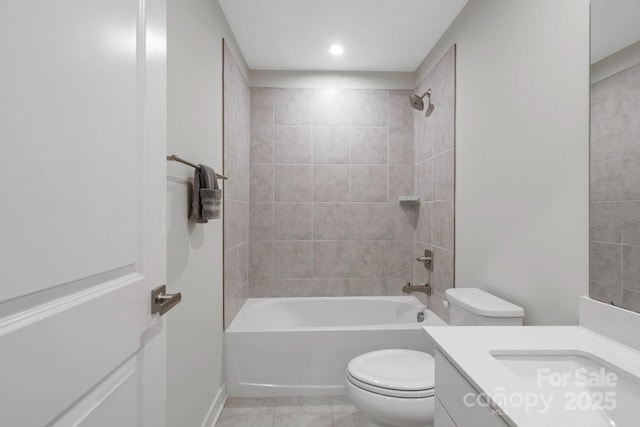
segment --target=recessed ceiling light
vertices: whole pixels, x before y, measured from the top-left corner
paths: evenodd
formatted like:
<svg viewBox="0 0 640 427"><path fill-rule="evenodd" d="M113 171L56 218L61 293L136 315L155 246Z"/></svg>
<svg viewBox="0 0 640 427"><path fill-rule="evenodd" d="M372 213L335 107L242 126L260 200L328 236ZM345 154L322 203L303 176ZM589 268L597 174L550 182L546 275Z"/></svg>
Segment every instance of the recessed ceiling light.
<svg viewBox="0 0 640 427"><path fill-rule="evenodd" d="M341 55L344 51L344 47L338 44L335 44L330 47L329 52L333 55Z"/></svg>

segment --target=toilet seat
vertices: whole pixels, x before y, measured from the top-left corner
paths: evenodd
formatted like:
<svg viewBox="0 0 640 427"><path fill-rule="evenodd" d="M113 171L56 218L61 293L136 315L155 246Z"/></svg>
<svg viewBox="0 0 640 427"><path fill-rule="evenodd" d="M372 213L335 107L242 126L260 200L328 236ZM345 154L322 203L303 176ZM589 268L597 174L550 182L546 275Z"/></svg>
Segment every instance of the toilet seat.
<svg viewBox="0 0 640 427"><path fill-rule="evenodd" d="M347 368L347 379L354 385L367 391L386 396L402 398L419 398L432 397L434 393L434 358L429 354L417 351L401 349L387 349L363 354L351 360Z"/></svg>

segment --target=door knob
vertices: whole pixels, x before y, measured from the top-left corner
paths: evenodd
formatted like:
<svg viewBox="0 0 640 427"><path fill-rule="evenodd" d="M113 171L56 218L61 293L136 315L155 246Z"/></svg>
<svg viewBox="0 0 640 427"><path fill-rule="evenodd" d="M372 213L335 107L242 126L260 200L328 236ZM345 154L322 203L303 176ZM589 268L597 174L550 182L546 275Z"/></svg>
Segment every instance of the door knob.
<svg viewBox="0 0 640 427"><path fill-rule="evenodd" d="M166 285L162 285L155 288L151 292L151 314L159 313L161 316L178 304L181 300L182 296L181 293L169 294L166 293Z"/></svg>

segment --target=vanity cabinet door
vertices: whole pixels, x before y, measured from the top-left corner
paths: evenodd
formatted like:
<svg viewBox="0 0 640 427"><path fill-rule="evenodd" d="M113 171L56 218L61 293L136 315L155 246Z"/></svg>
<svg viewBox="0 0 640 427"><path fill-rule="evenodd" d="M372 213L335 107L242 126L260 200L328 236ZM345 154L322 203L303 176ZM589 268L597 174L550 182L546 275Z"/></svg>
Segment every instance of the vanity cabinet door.
<svg viewBox="0 0 640 427"><path fill-rule="evenodd" d="M479 394L463 376L440 351L436 349L435 356L435 387L437 400L441 403L443 408L456 426L491 427L504 427L508 426L500 416L496 414L487 406L476 404L476 398ZM449 427L446 422L441 425L436 414L436 427Z"/></svg>

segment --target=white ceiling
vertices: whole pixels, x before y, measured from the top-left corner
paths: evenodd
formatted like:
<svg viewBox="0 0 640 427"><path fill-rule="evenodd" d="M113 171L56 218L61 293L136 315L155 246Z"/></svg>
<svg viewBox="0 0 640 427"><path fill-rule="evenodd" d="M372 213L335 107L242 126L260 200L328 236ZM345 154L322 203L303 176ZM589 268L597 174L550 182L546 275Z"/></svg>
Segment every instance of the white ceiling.
<svg viewBox="0 0 640 427"><path fill-rule="evenodd" d="M636 42L640 41L640 0L591 0L591 63L594 63Z"/></svg>
<svg viewBox="0 0 640 427"><path fill-rule="evenodd" d="M219 0L249 67L254 70L369 71L391 71L414 72L464 6L468 0ZM640 40L640 0L591 0L591 62L594 63ZM329 45L340 42L346 50L342 56L334 57L328 53Z"/></svg>
<svg viewBox="0 0 640 427"><path fill-rule="evenodd" d="M414 72L464 6L468 0L219 0L236 39L249 67L254 70L280 70L391 71ZM345 50L343 55L335 58L328 53L329 46L335 43L343 44Z"/></svg>

